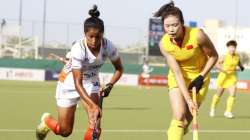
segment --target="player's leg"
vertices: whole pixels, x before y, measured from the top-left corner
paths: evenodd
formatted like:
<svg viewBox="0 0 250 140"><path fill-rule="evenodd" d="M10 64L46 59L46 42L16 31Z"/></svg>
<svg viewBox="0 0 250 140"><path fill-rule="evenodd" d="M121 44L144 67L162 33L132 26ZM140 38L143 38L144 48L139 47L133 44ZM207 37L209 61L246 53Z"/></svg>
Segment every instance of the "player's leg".
<svg viewBox="0 0 250 140"><path fill-rule="evenodd" d="M148 74L147 77L147 89L151 89L150 80L150 74Z"/></svg>
<svg viewBox="0 0 250 140"><path fill-rule="evenodd" d="M140 74L138 84L139 82L139 88L143 88L144 78L142 75L144 74Z"/></svg>
<svg viewBox="0 0 250 140"><path fill-rule="evenodd" d="M210 108L210 112L209 113L210 117L214 117L215 115L215 110L220 99L223 94L223 93L225 89L220 87L218 87L216 93L213 95Z"/></svg>
<svg viewBox="0 0 250 140"><path fill-rule="evenodd" d="M226 110L224 114L225 117L229 118L233 118L234 116L232 113L233 106L235 101L236 91L236 85L234 85L228 88L229 93L229 97L227 99L226 106Z"/></svg>
<svg viewBox="0 0 250 140"><path fill-rule="evenodd" d="M227 86L228 80L228 75L226 73L220 72L218 75L216 83L217 85L217 90L215 94L213 95L210 107L210 111L209 113L210 117L214 117L215 115L215 110L217 105L219 101L221 96L222 96L225 89L225 88L229 87Z"/></svg>
<svg viewBox="0 0 250 140"><path fill-rule="evenodd" d="M187 110L189 110L187 105L186 108L187 111L185 115L184 122L183 120L184 126L184 135L188 133L189 132L188 127L192 121L193 117L190 111Z"/></svg>
<svg viewBox="0 0 250 140"><path fill-rule="evenodd" d="M86 131L84 136L84 140L92 140L93 138L93 134L95 130L97 134L97 139L99 139L101 132L101 128L100 124L101 122L101 118L95 119L96 118L94 112L92 112L88 105L82 100L81 101L86 111L88 118L88 127L87 131ZM97 105L99 101L99 95L96 93L92 93L90 96L93 102L94 101Z"/></svg>
<svg viewBox="0 0 250 140"><path fill-rule="evenodd" d="M59 113L58 119L59 131L58 131L61 136L65 137L69 136L72 132L74 123L74 118L76 107L76 105L73 106L68 108L66 108L58 107L58 115ZM54 132L56 132L55 130Z"/></svg>
<svg viewBox="0 0 250 140"><path fill-rule="evenodd" d="M76 107L76 104L78 99L74 99L70 100L66 99L57 99L58 111L58 121L53 118L49 113L44 113L41 119L41 123L39 124L37 128L36 135L38 140L44 140L47 134L51 129L56 135L62 135L60 136L66 137L70 135L72 131L74 122L74 115Z"/></svg>
<svg viewBox="0 0 250 140"><path fill-rule="evenodd" d="M187 111L188 111L186 105L187 107L185 100L182 95L179 89L177 88L171 88L169 92L170 102L173 115L173 119L170 124L167 134L168 134L168 140L182 140L184 133L184 127L185 129L184 123L185 115Z"/></svg>

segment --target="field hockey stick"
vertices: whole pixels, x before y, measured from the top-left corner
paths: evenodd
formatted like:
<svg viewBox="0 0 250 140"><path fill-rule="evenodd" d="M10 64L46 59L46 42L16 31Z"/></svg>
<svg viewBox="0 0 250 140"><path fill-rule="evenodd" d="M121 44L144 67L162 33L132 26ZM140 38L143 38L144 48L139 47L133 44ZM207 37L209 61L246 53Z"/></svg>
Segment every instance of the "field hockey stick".
<svg viewBox="0 0 250 140"><path fill-rule="evenodd" d="M195 110L193 110L192 114L193 112L193 120L192 124L193 134L193 140L199 140L198 131L198 126L197 115L197 111ZM192 91L193 102L197 104L197 94L195 86L194 88L193 86Z"/></svg>
<svg viewBox="0 0 250 140"><path fill-rule="evenodd" d="M100 96L98 106L102 109L103 100L103 96L101 94Z"/></svg>
<svg viewBox="0 0 250 140"><path fill-rule="evenodd" d="M57 59L60 59L61 57L53 53L50 53L49 55Z"/></svg>
<svg viewBox="0 0 250 140"><path fill-rule="evenodd" d="M97 122L96 124L93 132L92 139L93 140L97 140L98 139L97 136L98 135L97 132L98 131L97 128ZM101 109L102 111L103 97L101 92L103 91L100 91L99 96L100 96L99 99L98 105ZM99 113L98 118L100 118L100 114Z"/></svg>
<svg viewBox="0 0 250 140"><path fill-rule="evenodd" d="M55 59L60 61L64 63L66 63L65 58L59 56L53 53L50 53L49 56L51 56L55 58Z"/></svg>

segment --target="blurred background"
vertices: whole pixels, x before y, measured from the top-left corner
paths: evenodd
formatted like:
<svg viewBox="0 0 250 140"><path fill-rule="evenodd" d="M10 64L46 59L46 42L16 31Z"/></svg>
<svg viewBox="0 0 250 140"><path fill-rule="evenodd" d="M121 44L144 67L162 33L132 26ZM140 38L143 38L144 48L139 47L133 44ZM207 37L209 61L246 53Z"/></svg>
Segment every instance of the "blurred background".
<svg viewBox="0 0 250 140"><path fill-rule="evenodd" d="M148 60L150 65L156 69L151 73L154 75L165 75L168 69L164 60L159 51L158 43L163 33L162 25L160 20L153 18L153 13L162 5L170 1L165 0L147 1L139 0L135 1L131 0L123 1L109 0L105 1L97 0L76 0L73 2L65 0L9 0L7 1L1 0L0 9L0 21L1 25L0 30L0 67L16 67L42 69L54 73L60 71L62 64L52 59L49 55L51 52L60 56L65 56L66 52L70 50L73 42L83 38L83 23L85 19L89 17L88 10L92 8L93 4L97 4L101 13L101 17L104 21L105 25L105 36L111 40L119 50L123 62L126 66L124 71L127 73L139 74L142 70L142 65L144 60ZM249 16L246 11L248 10L248 1L240 0L224 0L218 1L214 0L204 1L194 0L186 1L176 0L175 4L183 10L186 26L197 27L204 29L211 39L220 55L225 54L226 50L225 43L231 39L235 39L238 43L237 51L240 54L242 63L248 68L250 52L248 40L250 35L250 25ZM247 80L245 76L249 73L248 72L240 73L240 79ZM112 66L102 69L103 73L112 71Z"/></svg>
<svg viewBox="0 0 250 140"><path fill-rule="evenodd" d="M121 54L130 54L137 57L132 62L136 63L141 62L140 56L152 57L160 55L158 49L157 42L162 34L162 28L158 21L154 20L150 20L157 9L162 5L168 2L167 0L147 1L139 0L135 1L131 0L120 2L113 0L108 0L104 2L100 0L76 0L73 2L65 0L11 0L6 1L1 0L0 11L1 28L0 31L0 44L1 48L0 55L1 58L20 58L47 59L48 53L53 52L62 55L68 50L70 50L72 42L83 38L83 21L89 17L88 12L93 4L97 4L101 13L101 17L105 23L105 33L106 37L113 41L116 46L120 49ZM225 50L225 43L230 39L236 39L239 45L238 50L245 58L249 53L248 45L249 29L249 16L246 11L248 10L248 2L243 0L224 0L218 1L214 0L206 1L193 0L187 1L175 0L176 5L181 8L184 14L185 24L190 26L203 28L212 40L220 54L223 54ZM130 62L130 59L123 60Z"/></svg>

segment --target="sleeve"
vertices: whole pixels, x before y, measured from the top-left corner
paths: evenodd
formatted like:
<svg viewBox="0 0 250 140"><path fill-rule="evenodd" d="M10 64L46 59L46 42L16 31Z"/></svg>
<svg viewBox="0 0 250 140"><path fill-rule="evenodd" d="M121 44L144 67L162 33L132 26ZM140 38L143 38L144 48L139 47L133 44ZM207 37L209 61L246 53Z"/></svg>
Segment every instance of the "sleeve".
<svg viewBox="0 0 250 140"><path fill-rule="evenodd" d="M167 35L163 35L160 41L159 45L159 47L161 42L162 46L162 47L165 52L169 52L174 51L174 47L170 47L169 37Z"/></svg>
<svg viewBox="0 0 250 140"><path fill-rule="evenodd" d="M107 41L107 54L108 58L112 61L116 61L119 57L118 51L117 48L115 48L112 42L108 40Z"/></svg>
<svg viewBox="0 0 250 140"><path fill-rule="evenodd" d="M71 49L72 61L72 69L81 69L82 67L82 63L83 59L81 58L85 58L83 56L84 54L82 53L81 46L80 47L79 43L75 43Z"/></svg>

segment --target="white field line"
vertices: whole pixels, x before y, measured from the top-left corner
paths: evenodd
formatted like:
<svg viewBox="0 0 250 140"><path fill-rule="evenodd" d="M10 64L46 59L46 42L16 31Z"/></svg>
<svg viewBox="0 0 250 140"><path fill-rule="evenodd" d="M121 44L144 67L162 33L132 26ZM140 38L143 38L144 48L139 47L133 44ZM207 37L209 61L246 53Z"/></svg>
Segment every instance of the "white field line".
<svg viewBox="0 0 250 140"><path fill-rule="evenodd" d="M103 130L104 133L166 133L166 130L141 130L143 129L135 130L122 129L118 130ZM199 133L250 133L250 130L199 130ZM32 133L36 131L32 129L0 129L0 134L1 132L18 133ZM80 129L76 129L72 131L76 132L83 132L86 130ZM190 130L189 133L192 133L192 130Z"/></svg>

